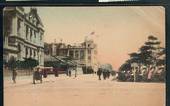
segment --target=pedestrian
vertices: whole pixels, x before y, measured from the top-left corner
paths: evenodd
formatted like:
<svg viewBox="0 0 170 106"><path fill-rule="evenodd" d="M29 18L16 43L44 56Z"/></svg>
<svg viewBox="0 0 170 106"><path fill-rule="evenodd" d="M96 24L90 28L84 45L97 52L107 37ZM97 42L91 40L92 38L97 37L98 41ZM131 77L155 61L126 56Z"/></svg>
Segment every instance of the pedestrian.
<svg viewBox="0 0 170 106"><path fill-rule="evenodd" d="M100 68L98 68L97 73L97 74L99 78L100 81L101 79L102 69Z"/></svg>
<svg viewBox="0 0 170 106"><path fill-rule="evenodd" d="M59 76L57 68L53 68L54 76L57 77Z"/></svg>
<svg viewBox="0 0 170 106"><path fill-rule="evenodd" d="M69 70L69 77L71 77L71 67Z"/></svg>
<svg viewBox="0 0 170 106"><path fill-rule="evenodd" d="M110 76L110 71L108 69L106 73L107 73L107 77L109 80Z"/></svg>
<svg viewBox="0 0 170 106"><path fill-rule="evenodd" d="M75 77L77 77L77 67L75 67L74 71L75 69Z"/></svg>
<svg viewBox="0 0 170 106"><path fill-rule="evenodd" d="M66 75L69 76L69 70L70 68L67 64L66 69Z"/></svg>
<svg viewBox="0 0 170 106"><path fill-rule="evenodd" d="M106 80L107 74L106 70L104 68L103 73L103 79Z"/></svg>
<svg viewBox="0 0 170 106"><path fill-rule="evenodd" d="M13 83L16 83L16 79L17 73L16 69L13 69L12 72L12 77Z"/></svg>

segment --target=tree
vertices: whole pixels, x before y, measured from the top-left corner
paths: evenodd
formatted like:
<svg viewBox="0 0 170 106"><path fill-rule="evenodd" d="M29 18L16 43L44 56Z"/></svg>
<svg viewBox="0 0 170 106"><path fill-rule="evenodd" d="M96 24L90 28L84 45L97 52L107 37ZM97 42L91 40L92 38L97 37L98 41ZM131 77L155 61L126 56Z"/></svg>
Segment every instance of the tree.
<svg viewBox="0 0 170 106"><path fill-rule="evenodd" d="M146 66L147 69L146 72L147 70L146 74L148 77L149 73L152 73L152 78L156 72L158 68L158 63L162 62L161 61L159 58L159 56L161 53L161 52L162 47L160 47L160 41L157 41L159 40L155 37L151 35L147 38L149 39L146 41L144 46L143 46L138 50L140 50L141 56L142 64Z"/></svg>
<svg viewBox="0 0 170 106"><path fill-rule="evenodd" d="M25 69L29 69L29 75L30 73L33 69L33 67L37 66L39 63L38 61L32 58L24 58L23 65L23 66Z"/></svg>
<svg viewBox="0 0 170 106"><path fill-rule="evenodd" d="M164 67L163 69L164 71L162 71L162 75L165 75L165 49L166 48L160 47L160 41L158 41L158 38L151 35L149 35L147 40L144 44L144 45L140 47L138 52L134 52L129 54L130 58L131 59L128 59L124 64L123 63L119 69L119 71L121 71L125 72L125 74L130 71L131 73L131 63L137 63L138 65L137 74L136 72L137 76L138 76L142 74L144 75L142 76L145 81L148 77L149 72L153 73L152 74L152 78L154 78L157 73L157 71L161 65L162 68L162 66ZM144 73L141 67L146 67L146 71L145 69ZM163 56L164 58L160 58ZM160 76L158 77L162 77L164 76Z"/></svg>
<svg viewBox="0 0 170 106"><path fill-rule="evenodd" d="M128 59L124 64L123 63L119 69L118 76L118 80L123 81L130 81L131 80L130 77L132 73L131 61L132 63L131 59Z"/></svg>
<svg viewBox="0 0 170 106"><path fill-rule="evenodd" d="M119 69L119 71L125 71L126 72L131 70L131 60L127 60L124 64L123 63Z"/></svg>

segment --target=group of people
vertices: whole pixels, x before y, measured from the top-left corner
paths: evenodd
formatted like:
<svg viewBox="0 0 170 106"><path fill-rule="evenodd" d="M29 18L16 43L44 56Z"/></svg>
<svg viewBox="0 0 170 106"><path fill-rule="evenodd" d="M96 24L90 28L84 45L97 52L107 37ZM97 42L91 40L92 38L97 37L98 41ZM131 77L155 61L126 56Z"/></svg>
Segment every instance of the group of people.
<svg viewBox="0 0 170 106"><path fill-rule="evenodd" d="M106 69L98 68L97 73L98 79L101 80L101 76L103 76L103 78L105 81L108 77L109 80L111 72L110 71ZM36 80L40 80L41 84L42 82L42 72L41 74L40 69L41 68L37 67L34 69L33 76L33 84L34 82L34 85ZM12 71L12 79L15 84L16 82L17 72L14 68ZM71 77L71 71L74 70L70 68L69 70L68 68L68 76ZM77 71L75 68L75 77L77 77Z"/></svg>
<svg viewBox="0 0 170 106"><path fill-rule="evenodd" d="M103 75L103 79L106 80L108 78L109 79L110 78L110 74L111 74L109 70L100 68L98 68L97 73L99 80L101 80L101 76Z"/></svg>

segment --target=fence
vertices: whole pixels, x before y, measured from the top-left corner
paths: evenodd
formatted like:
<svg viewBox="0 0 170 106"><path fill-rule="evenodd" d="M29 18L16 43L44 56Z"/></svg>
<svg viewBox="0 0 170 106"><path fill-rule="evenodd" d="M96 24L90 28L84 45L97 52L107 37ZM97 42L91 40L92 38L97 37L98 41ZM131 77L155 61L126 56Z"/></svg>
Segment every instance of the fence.
<svg viewBox="0 0 170 106"><path fill-rule="evenodd" d="M33 74L33 70L23 69L18 69L16 70L17 72L17 76L23 76L28 75L26 76L31 75ZM4 78L6 76L11 76L12 75L12 71L8 69L3 69L3 74Z"/></svg>

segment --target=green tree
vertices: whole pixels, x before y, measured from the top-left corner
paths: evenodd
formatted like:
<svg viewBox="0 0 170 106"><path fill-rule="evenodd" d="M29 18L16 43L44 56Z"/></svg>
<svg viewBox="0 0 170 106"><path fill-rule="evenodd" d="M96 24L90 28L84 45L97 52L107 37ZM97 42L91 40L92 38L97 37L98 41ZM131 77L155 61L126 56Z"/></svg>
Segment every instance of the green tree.
<svg viewBox="0 0 170 106"><path fill-rule="evenodd" d="M118 80L123 81L128 81L129 77L130 76L132 72L131 61L129 58L125 63L120 66L118 74Z"/></svg>
<svg viewBox="0 0 170 106"><path fill-rule="evenodd" d="M125 63L120 66L119 71L123 71L126 72L131 70L131 60L127 60Z"/></svg>
<svg viewBox="0 0 170 106"><path fill-rule="evenodd" d="M24 58L23 64L22 62L23 68L24 68L29 70L29 74L30 76L30 72L34 69L32 68L36 66L40 63L38 61L32 58Z"/></svg>
<svg viewBox="0 0 170 106"><path fill-rule="evenodd" d="M144 45L140 47L138 52L139 53L135 52L129 54L130 58L131 59L128 59L124 64L123 63L119 69L119 71L124 71L125 73L131 70L131 63L137 63L138 65L138 69L136 74L138 75L142 73L142 68L141 68L142 66L146 67L146 69L143 75L144 81L148 76L148 74L151 70L151 68L153 72L152 76L154 77L155 73L157 73L157 69L158 70L160 66L164 66L162 73L162 75L165 75L165 48L161 47L160 46L160 41L156 38L158 37L155 37L151 35L149 35L147 40L144 44ZM163 56L164 56L164 58L159 58ZM163 76L159 76L162 77L163 79Z"/></svg>
<svg viewBox="0 0 170 106"><path fill-rule="evenodd" d="M159 61L159 56L162 48L160 46L160 41L157 41L159 40L155 37L151 35L152 36L149 36L147 41L146 41L144 46L142 46L139 50L141 54L141 61L144 66L146 66L146 69L145 76L149 76L148 75L152 70L152 78L158 69L158 64L160 60Z"/></svg>

